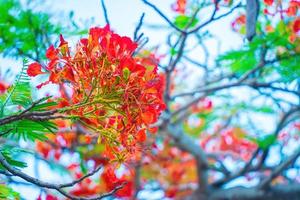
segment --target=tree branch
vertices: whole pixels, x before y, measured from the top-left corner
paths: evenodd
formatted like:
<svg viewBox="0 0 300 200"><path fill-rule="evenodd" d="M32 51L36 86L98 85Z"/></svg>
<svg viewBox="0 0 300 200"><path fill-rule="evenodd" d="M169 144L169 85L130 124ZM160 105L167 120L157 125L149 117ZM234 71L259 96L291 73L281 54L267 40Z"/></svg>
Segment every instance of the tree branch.
<svg viewBox="0 0 300 200"><path fill-rule="evenodd" d="M110 25L109 19L108 16L107 11L104 0L101 0L101 4L104 16L106 24L109 25Z"/></svg>
<svg viewBox="0 0 300 200"><path fill-rule="evenodd" d="M188 152L195 157L198 176L198 190L202 193L207 193L208 189L208 176L207 172L208 166L208 162L205 154L199 145L196 144L193 139L188 136L184 133L182 129L181 124L169 124L167 127L167 134L171 136L174 140L176 145L177 146L182 150Z"/></svg>
<svg viewBox="0 0 300 200"><path fill-rule="evenodd" d="M266 178L260 182L258 188L263 189L267 189L272 181L274 179L282 173L282 171L292 164L292 163L296 161L296 160L300 155L300 148L298 148L286 161L282 163L272 171L271 175Z"/></svg>
<svg viewBox="0 0 300 200"><path fill-rule="evenodd" d="M207 200L281 200L285 199L294 200L299 200L300 192L300 184L291 184L287 185L281 184L280 185L276 185L271 187L266 191L260 190L256 188L236 187L232 188L224 189L213 191Z"/></svg>
<svg viewBox="0 0 300 200"><path fill-rule="evenodd" d="M159 14L170 26L176 30L181 33L185 33L185 31L184 31L179 28L174 24L171 21L164 13L153 4L146 0L141 0L143 3L149 6Z"/></svg>
<svg viewBox="0 0 300 200"><path fill-rule="evenodd" d="M30 176L11 166L10 165L6 160L4 156L0 152L0 164L10 173L14 176L20 177L21 178L33 184L43 188L53 189L57 191L64 196L73 200L95 200L102 199L105 197L113 195L114 193L123 187L125 183L122 183L124 184L118 186L111 191L107 193L101 195L97 197L90 198L80 197L76 197L69 194L65 192L62 188L74 186L76 184L82 181L86 178L93 175L94 174L100 170L100 167L96 168L95 170L80 178L70 183L62 184L54 184L42 181L36 178Z"/></svg>

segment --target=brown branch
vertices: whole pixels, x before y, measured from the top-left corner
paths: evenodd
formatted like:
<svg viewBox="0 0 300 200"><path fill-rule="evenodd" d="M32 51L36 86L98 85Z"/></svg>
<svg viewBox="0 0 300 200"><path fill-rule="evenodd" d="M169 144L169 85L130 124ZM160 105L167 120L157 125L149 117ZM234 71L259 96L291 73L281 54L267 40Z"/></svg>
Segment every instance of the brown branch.
<svg viewBox="0 0 300 200"><path fill-rule="evenodd" d="M111 25L110 24L107 12L106 6L104 0L101 0L101 6L104 14L104 18L107 25Z"/></svg>
<svg viewBox="0 0 300 200"><path fill-rule="evenodd" d="M64 196L73 200L95 200L102 199L104 198L112 195L124 186L125 183L122 184L118 186L111 191L107 193L101 195L97 197L88 198L82 197L76 197L65 192L62 188L74 186L76 184L82 181L86 178L93 175L94 174L100 170L100 167L96 168L95 170L80 178L70 183L62 184L54 184L42 181L36 178L30 176L11 166L10 165L6 160L4 156L0 152L0 164L10 173L14 176L16 176L25 180L26 181L43 188L53 189L57 191Z"/></svg>
<svg viewBox="0 0 300 200"><path fill-rule="evenodd" d="M266 191L260 190L256 188L237 187L217 190L212 192L208 199L211 200L244 200L281 200L285 199L294 200L299 200L300 190L300 184L289 184L287 185L283 184L279 184L281 185L276 185L271 187Z"/></svg>
<svg viewBox="0 0 300 200"><path fill-rule="evenodd" d="M271 175L266 178L260 182L258 188L263 189L267 189L271 183L273 179L274 179L281 174L283 170L287 168L289 166L296 161L296 160L300 155L300 148L299 148L284 162L283 162L277 167L272 171Z"/></svg>
<svg viewBox="0 0 300 200"><path fill-rule="evenodd" d="M164 13L153 4L146 0L141 0L143 3L149 6L159 14L170 26L176 30L181 33L185 33L185 31L184 31L179 28L174 24L171 21Z"/></svg>
<svg viewBox="0 0 300 200"><path fill-rule="evenodd" d="M100 166L98 167L92 171L88 173L80 178L76 180L75 180L72 182L64 184L59 184L58 187L60 188L71 187L78 183L82 182L83 180L93 175L99 171L102 167L103 166Z"/></svg>
<svg viewBox="0 0 300 200"><path fill-rule="evenodd" d="M198 31L212 22L227 16L230 14L236 9L242 6L241 2L239 3L235 6L232 8L227 12L217 17L215 17L217 9L217 4L215 4L215 7L213 12L211 16L207 21L193 29L187 32L187 34L189 34L194 33Z"/></svg>
<svg viewBox="0 0 300 200"><path fill-rule="evenodd" d="M230 181L235 179L246 174L248 172L253 170L253 168L251 168L251 165L253 161L257 156L260 150L258 148L252 155L251 159L248 161L242 169L236 172L229 175L230 176L225 177L222 179L218 180L210 185L214 186L212 187L219 187L229 182Z"/></svg>
<svg viewBox="0 0 300 200"><path fill-rule="evenodd" d="M176 145L182 150L188 152L195 157L198 176L198 190L202 193L207 193L208 191L208 163L207 158L201 147L194 142L194 140L184 133L182 129L181 124L169 124L166 130L167 134L171 136L174 140Z"/></svg>
<svg viewBox="0 0 300 200"><path fill-rule="evenodd" d="M289 117L295 113L300 111L300 107L299 106L297 107L291 108L288 112L284 113L284 114L281 118L273 134L277 138L278 135L281 130L287 125L286 122L287 122ZM262 157L258 165L262 166L263 165L265 161L268 156L269 152L269 148L271 147L269 147L263 151Z"/></svg>
<svg viewBox="0 0 300 200"><path fill-rule="evenodd" d="M0 119L0 126L25 119L34 120L45 120L61 118L65 118L65 116L59 115L53 115L56 114L58 112L55 108L54 110L46 111L39 111L29 112L29 110L26 110L20 113L3 118Z"/></svg>

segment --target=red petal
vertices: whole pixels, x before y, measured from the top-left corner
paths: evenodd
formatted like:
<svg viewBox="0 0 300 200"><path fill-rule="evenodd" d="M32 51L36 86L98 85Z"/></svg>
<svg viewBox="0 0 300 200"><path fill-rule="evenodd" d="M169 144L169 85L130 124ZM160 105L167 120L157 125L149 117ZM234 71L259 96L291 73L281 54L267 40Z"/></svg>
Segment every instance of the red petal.
<svg viewBox="0 0 300 200"><path fill-rule="evenodd" d="M65 67L62 73L62 76L67 80L71 82L75 82L73 70L69 67Z"/></svg>
<svg viewBox="0 0 300 200"><path fill-rule="evenodd" d="M299 18L295 20L293 26L293 31L297 34L300 30L300 18Z"/></svg>
<svg viewBox="0 0 300 200"><path fill-rule="evenodd" d="M68 44L64 39L61 33L60 35L60 43L59 47L64 46L62 45L67 45Z"/></svg>
<svg viewBox="0 0 300 200"><path fill-rule="evenodd" d="M0 94L3 94L6 90L8 87L8 85L3 82L0 82Z"/></svg>
<svg viewBox="0 0 300 200"><path fill-rule="evenodd" d="M158 131L158 127L153 127L148 129L150 133L154 134Z"/></svg>
<svg viewBox="0 0 300 200"><path fill-rule="evenodd" d="M51 60L58 58L57 57L58 52L57 51L52 44L47 50L46 53L46 57Z"/></svg>
<svg viewBox="0 0 300 200"><path fill-rule="evenodd" d="M145 129L142 129L138 131L137 136L137 140L140 142L144 142L146 139L146 133Z"/></svg>
<svg viewBox="0 0 300 200"><path fill-rule="evenodd" d="M40 74L41 74L45 73L41 71L42 66L38 63L36 62L34 63L33 63L28 66L27 73L29 76L33 77Z"/></svg>
<svg viewBox="0 0 300 200"><path fill-rule="evenodd" d="M46 82L40 84L35 87L38 89L39 89L44 86L50 83L50 81L46 81Z"/></svg>
<svg viewBox="0 0 300 200"><path fill-rule="evenodd" d="M274 0L264 0L264 3L269 6L271 6L273 4Z"/></svg>
<svg viewBox="0 0 300 200"><path fill-rule="evenodd" d="M142 112L141 117L142 119L145 124L151 124L155 122L155 117L153 113L149 111L147 111L143 113Z"/></svg>

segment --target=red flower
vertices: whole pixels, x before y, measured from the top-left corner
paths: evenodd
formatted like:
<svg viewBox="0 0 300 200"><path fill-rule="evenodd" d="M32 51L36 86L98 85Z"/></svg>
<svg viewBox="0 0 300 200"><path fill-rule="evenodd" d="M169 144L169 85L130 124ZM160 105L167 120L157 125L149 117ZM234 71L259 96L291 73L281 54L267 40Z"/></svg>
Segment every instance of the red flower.
<svg viewBox="0 0 300 200"><path fill-rule="evenodd" d="M300 18L298 18L294 21L293 25L293 29L294 33L296 33L297 34L300 30Z"/></svg>
<svg viewBox="0 0 300 200"><path fill-rule="evenodd" d="M271 6L274 2L274 0L264 0L264 3L269 6Z"/></svg>
<svg viewBox="0 0 300 200"><path fill-rule="evenodd" d="M150 133L154 134L158 131L158 127L152 127L148 129Z"/></svg>
<svg viewBox="0 0 300 200"><path fill-rule="evenodd" d="M144 123L149 124L151 124L155 122L155 112L147 111L142 113L141 112L141 117Z"/></svg>
<svg viewBox="0 0 300 200"><path fill-rule="evenodd" d="M187 0L177 0L175 4L172 5L172 10L174 10L174 11L179 13L180 14L185 14L186 8Z"/></svg>
<svg viewBox="0 0 300 200"><path fill-rule="evenodd" d="M37 141L36 144L36 150L43 155L44 158L47 158L48 157L51 150L52 150L52 146L50 144L41 142L42 141Z"/></svg>
<svg viewBox="0 0 300 200"><path fill-rule="evenodd" d="M116 196L121 197L131 197L134 193L133 185L132 181L130 181L126 180L126 178L124 174L121 178L117 178L117 176L116 176L113 168L109 167L110 168L106 168L102 175L101 175L104 182L108 191L115 189L115 187L120 186L120 185L125 183L125 184L122 189L121 189L116 192Z"/></svg>
<svg viewBox="0 0 300 200"><path fill-rule="evenodd" d="M29 76L33 77L40 74L41 74L45 73L41 71L42 66L38 63L36 62L34 63L33 63L28 66L27 73Z"/></svg>
<svg viewBox="0 0 300 200"><path fill-rule="evenodd" d="M52 44L47 50L46 53L46 57L50 60L51 60L59 58L57 56L58 52L54 47Z"/></svg>
<svg viewBox="0 0 300 200"><path fill-rule="evenodd" d="M40 87L48 83L61 84L68 81L68 94L62 93L58 100L58 108L67 107L71 108L64 113L79 117L83 123L87 124L91 127L95 127L100 133L104 131L109 133L105 134L99 134L99 140L107 145L115 142L120 145L112 152L111 148L106 148L105 152L111 159L115 159L115 154L133 153L136 148L137 142L132 140L132 138L141 142L146 139L145 135L141 131L146 129L157 120L161 112L165 107L162 99L163 89L163 79L157 74L157 62L152 61L149 57L154 55L141 55L135 58L133 55L138 45L127 37L123 37L116 34L110 30L109 26L102 28L96 27L90 29L89 36L80 40L72 54L69 51L68 42L60 35L60 44L57 49L53 45L48 48L46 55L50 62L48 63L47 68L50 74L48 82L38 86Z"/></svg>
<svg viewBox="0 0 300 200"><path fill-rule="evenodd" d="M246 15L242 14L244 15L241 15L234 20L231 25L234 31L238 31L240 27L246 23Z"/></svg>
<svg viewBox="0 0 300 200"><path fill-rule="evenodd" d="M297 0L294 0L290 1L288 9L286 11L287 15L290 16L295 16L297 13L297 11L300 7L300 2Z"/></svg>
<svg viewBox="0 0 300 200"><path fill-rule="evenodd" d="M1 94L5 93L8 87L9 86L5 83L0 81L0 94Z"/></svg>
<svg viewBox="0 0 300 200"><path fill-rule="evenodd" d="M142 129L138 131L137 136L137 140L140 142L144 142L146 139L146 130L144 129Z"/></svg>
<svg viewBox="0 0 300 200"><path fill-rule="evenodd" d="M48 194L47 193L45 200L58 200L58 198L52 195Z"/></svg>

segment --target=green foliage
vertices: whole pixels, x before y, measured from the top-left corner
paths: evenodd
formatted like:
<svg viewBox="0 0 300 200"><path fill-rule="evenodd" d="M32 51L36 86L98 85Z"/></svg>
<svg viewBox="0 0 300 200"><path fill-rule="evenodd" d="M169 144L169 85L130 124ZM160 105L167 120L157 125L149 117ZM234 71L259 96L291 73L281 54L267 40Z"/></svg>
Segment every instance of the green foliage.
<svg viewBox="0 0 300 200"><path fill-rule="evenodd" d="M294 55L292 59L283 59L280 63L280 67L278 67L277 71L281 74L282 78L282 80L286 82L290 82L294 80L299 79L300 75L300 69L299 65L300 61L300 55Z"/></svg>
<svg viewBox="0 0 300 200"><path fill-rule="evenodd" d="M32 104L30 82L29 84L30 79L27 74L26 72L27 68L27 62L28 61L24 60L22 69L20 73L16 79L15 83L10 87L6 93L0 96L0 117L3 117L9 115L8 110L10 109L5 109L6 106L21 106L25 107L31 104L31 102Z"/></svg>
<svg viewBox="0 0 300 200"><path fill-rule="evenodd" d="M14 157L15 155L20 153L22 150L18 148L14 148L10 146L7 145L0 148L2 154L5 158L8 163L13 166L22 168L27 167L27 164L23 162L15 160ZM3 167L1 166L0 166L1 168Z"/></svg>
<svg viewBox="0 0 300 200"><path fill-rule="evenodd" d="M45 58L45 52L52 42L53 39L57 39L60 33L75 35L82 34L88 32L84 29L81 29L74 21L72 11L68 17L66 17L66 23L64 26L60 24L53 24L50 13L35 11L30 4L36 3L28 1L27 7L23 6L18 0L0 0L0 53L6 56L18 59L26 57L38 61L40 61Z"/></svg>
<svg viewBox="0 0 300 200"><path fill-rule="evenodd" d="M274 134L270 134L265 136L264 137L255 139L256 142L260 148L264 150L268 148L270 146L275 143L276 139L276 136Z"/></svg>
<svg viewBox="0 0 300 200"><path fill-rule="evenodd" d="M19 193L16 192L11 188L5 185L1 184L0 185L0 199L7 199L5 200L10 199L8 200L16 199L20 199L20 197Z"/></svg>
<svg viewBox="0 0 300 200"><path fill-rule="evenodd" d="M9 133L5 134L6 137L12 137L18 140L20 140L20 139L33 141L37 139L42 141L47 139L45 133L54 133L57 131L56 127L54 123L49 121L38 121L24 120L20 120L0 127L0 131L3 132L10 130Z"/></svg>
<svg viewBox="0 0 300 200"><path fill-rule="evenodd" d="M251 43L244 45L241 49L237 50L230 51L220 56L219 55L218 61L225 65L230 67L231 71L236 72L242 74L256 67L259 61L259 51L260 53L259 46L260 48L262 42L265 42L260 39L256 38Z"/></svg>
<svg viewBox="0 0 300 200"><path fill-rule="evenodd" d="M24 56L36 60L43 58L45 51L51 40L50 36L54 34L58 35L62 28L58 26L51 23L49 14L40 12L35 12L29 9L23 8L20 2L15 0L0 0L0 13L1 11L0 20L0 53L3 53L3 55L15 58L19 58L19 56Z"/></svg>
<svg viewBox="0 0 300 200"><path fill-rule="evenodd" d="M175 20L174 24L178 27L178 28L183 29L187 27L189 25L190 28L194 27L198 22L198 19L194 18L193 21L191 21L192 19L193 18L185 15L180 15L176 17Z"/></svg>
<svg viewBox="0 0 300 200"><path fill-rule="evenodd" d="M290 31L287 27L287 23L282 20L276 26L274 31L269 33L261 34L254 38L252 42L244 44L239 50L232 50L218 57L218 61L223 65L229 67L232 72L239 74L243 74L248 71L258 66L261 59L261 55L264 48L267 52L266 57L266 61L274 61L269 64L261 70L267 72L266 76L274 76L274 72L281 76L281 81L290 82L300 77L300 70L299 65L300 57L297 51L297 43L291 43L289 40ZM292 71L294 73L289 73Z"/></svg>
<svg viewBox="0 0 300 200"><path fill-rule="evenodd" d="M24 61L23 67L14 84L10 88L4 95L0 96L0 100L1 112L0 114L1 118L6 116L19 114L25 109L31 108L29 111L46 111L48 108L57 104L54 102L44 102L50 98L48 97L43 99L36 105L32 107L29 107L34 103L31 96L30 79L26 73L27 67L27 61ZM20 139L33 141L37 139L40 140L46 140L47 138L44 133L55 133L57 130L56 126L53 122L47 121L33 121L25 119L20 119L22 120L15 121L11 123L0 126L0 132L3 133L2 137L10 137L15 139L20 141ZM24 108L19 110L18 107Z"/></svg>
<svg viewBox="0 0 300 200"><path fill-rule="evenodd" d="M45 101L49 98L51 97L48 97L46 98L41 102L43 103L40 103L32 108L31 110L34 111L44 111L49 110L49 107L55 106L58 104L55 102L43 102Z"/></svg>

